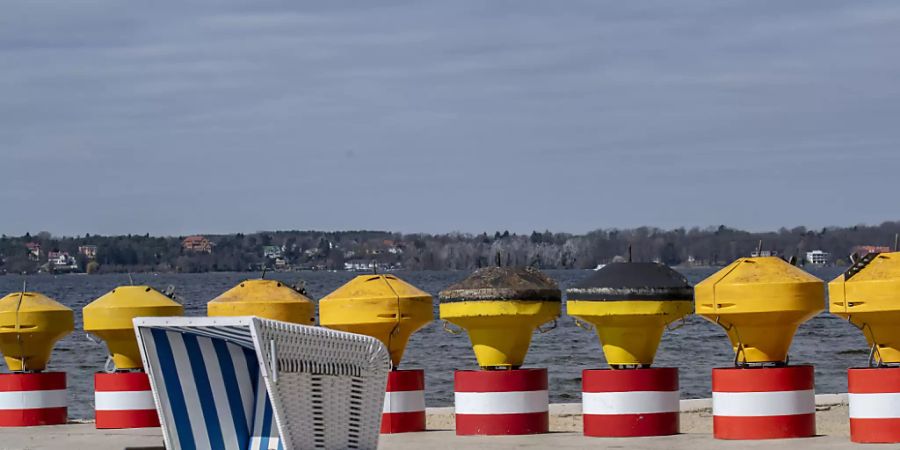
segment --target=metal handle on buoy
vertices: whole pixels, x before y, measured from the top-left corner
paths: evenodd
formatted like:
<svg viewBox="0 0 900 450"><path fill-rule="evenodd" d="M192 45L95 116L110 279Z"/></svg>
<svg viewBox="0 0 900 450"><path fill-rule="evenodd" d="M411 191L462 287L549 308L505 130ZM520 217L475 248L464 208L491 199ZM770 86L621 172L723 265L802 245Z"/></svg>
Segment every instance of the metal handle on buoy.
<svg viewBox="0 0 900 450"><path fill-rule="evenodd" d="M666 327L667 331L674 331L686 325L686 320L684 316L682 316L680 322L677 326L671 327L670 324L675 322L672 322L666 323Z"/></svg>
<svg viewBox="0 0 900 450"><path fill-rule="evenodd" d="M541 334L543 334L553 330L553 329L557 328L558 324L556 318L554 318L551 323L551 327L546 329L542 328L543 324L537 327L537 331Z"/></svg>
<svg viewBox="0 0 900 450"><path fill-rule="evenodd" d="M579 328L580 328L586 331L593 332L594 330L594 326L581 321L576 318L574 318L575 325Z"/></svg>
<svg viewBox="0 0 900 450"><path fill-rule="evenodd" d="M448 326L451 324L447 321L442 321L442 327L444 331L450 334L457 335L461 334L463 331L463 329L458 327L457 328L456 330L452 329Z"/></svg>

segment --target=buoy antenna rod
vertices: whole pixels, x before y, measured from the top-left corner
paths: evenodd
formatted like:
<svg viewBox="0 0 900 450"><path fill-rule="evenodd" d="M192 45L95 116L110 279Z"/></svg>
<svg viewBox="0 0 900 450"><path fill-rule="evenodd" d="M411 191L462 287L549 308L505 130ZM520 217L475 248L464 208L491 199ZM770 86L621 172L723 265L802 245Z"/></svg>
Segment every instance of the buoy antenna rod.
<svg viewBox="0 0 900 450"><path fill-rule="evenodd" d="M629 244L628 247L628 258L627 260L630 264L633 260L632 245Z"/></svg>
<svg viewBox="0 0 900 450"><path fill-rule="evenodd" d="M894 252L900 251L900 233L895 233L893 251L896 251Z"/></svg>
<svg viewBox="0 0 900 450"><path fill-rule="evenodd" d="M756 251L756 256L761 256L762 249L763 245L763 240L759 240L758 243L758 245Z"/></svg>

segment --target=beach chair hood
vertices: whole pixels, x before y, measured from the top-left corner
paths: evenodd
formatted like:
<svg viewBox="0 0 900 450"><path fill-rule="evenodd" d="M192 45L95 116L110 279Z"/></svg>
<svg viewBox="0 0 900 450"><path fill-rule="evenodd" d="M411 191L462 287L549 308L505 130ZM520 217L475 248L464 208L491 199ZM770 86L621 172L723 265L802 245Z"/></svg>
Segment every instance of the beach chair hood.
<svg viewBox="0 0 900 450"><path fill-rule="evenodd" d="M346 448L373 449L377 447L386 378L390 364L387 349L376 339L361 335L252 317L155 317L133 319L144 365L149 376L167 449L342 449Z"/></svg>

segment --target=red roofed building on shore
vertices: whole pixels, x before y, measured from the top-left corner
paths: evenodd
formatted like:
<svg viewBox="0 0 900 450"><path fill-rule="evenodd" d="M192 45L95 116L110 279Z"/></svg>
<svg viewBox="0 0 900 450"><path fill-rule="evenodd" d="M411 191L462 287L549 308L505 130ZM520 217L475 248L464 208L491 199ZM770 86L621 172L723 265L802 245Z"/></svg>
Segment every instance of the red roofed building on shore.
<svg viewBox="0 0 900 450"><path fill-rule="evenodd" d="M206 237L199 235L194 236L189 236L182 241L182 248L186 251L198 253L212 253L212 244Z"/></svg>

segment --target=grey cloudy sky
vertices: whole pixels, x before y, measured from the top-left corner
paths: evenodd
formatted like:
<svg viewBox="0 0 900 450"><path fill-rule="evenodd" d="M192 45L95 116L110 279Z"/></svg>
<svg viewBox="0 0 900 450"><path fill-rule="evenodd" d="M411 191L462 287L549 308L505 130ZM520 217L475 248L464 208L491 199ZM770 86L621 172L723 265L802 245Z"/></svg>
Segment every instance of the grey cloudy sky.
<svg viewBox="0 0 900 450"><path fill-rule="evenodd" d="M57 1L4 1L0 30L0 232L184 234L282 229L385 229L409 232L550 230L580 232L602 227L728 225L757 230L797 225L814 227L897 220L896 194L900 189L900 2L813 1L590 1L240 2L187 2Z"/></svg>

